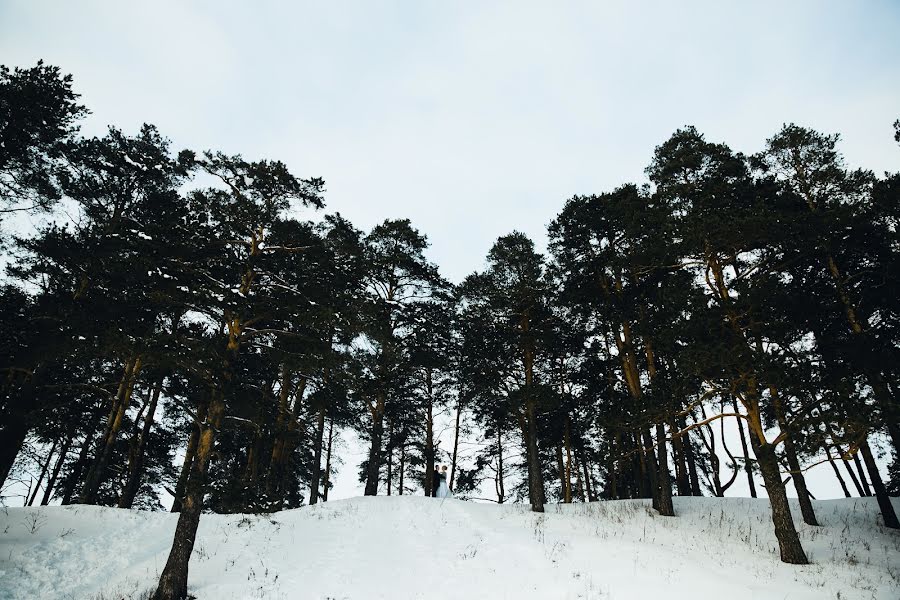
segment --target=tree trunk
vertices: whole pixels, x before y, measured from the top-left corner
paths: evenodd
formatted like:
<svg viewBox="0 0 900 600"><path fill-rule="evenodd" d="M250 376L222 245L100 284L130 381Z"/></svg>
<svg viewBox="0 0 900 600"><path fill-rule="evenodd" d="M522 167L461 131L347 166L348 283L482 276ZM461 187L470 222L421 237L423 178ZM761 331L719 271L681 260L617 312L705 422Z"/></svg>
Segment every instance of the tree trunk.
<svg viewBox="0 0 900 600"><path fill-rule="evenodd" d="M96 430L96 423L92 428L87 431L76 461L69 476L65 481L64 493L61 501L61 505L68 505L72 502L81 474L88 462L88 457L90 449L94 442L93 437Z"/></svg>
<svg viewBox="0 0 900 600"><path fill-rule="evenodd" d="M498 497L498 504L503 504L505 499L504 475L503 458L502 433L501 429L498 427L497 433L498 463L497 476L495 481L495 485Z"/></svg>
<svg viewBox="0 0 900 600"><path fill-rule="evenodd" d="M691 495L697 497L702 496L702 492L700 488L696 463L694 455L693 445L691 441L691 432L689 431L683 435L683 446L688 467L689 481L690 483ZM686 423L683 419L679 426L681 431L686 427Z"/></svg>
<svg viewBox="0 0 900 600"><path fill-rule="evenodd" d="M659 470L653 448L653 441L649 429L642 427L640 433L643 442L642 447L642 454L644 457L644 463L647 470L647 478L651 494L653 508L661 513L660 487L658 474Z"/></svg>
<svg viewBox="0 0 900 600"><path fill-rule="evenodd" d="M535 416L535 403L533 399L528 399L526 407L526 419L527 437L526 442L528 469L530 502L533 512L544 512L545 496L537 440Z"/></svg>
<svg viewBox="0 0 900 600"><path fill-rule="evenodd" d="M332 451L333 435L334 421L333 418L329 420L329 424L328 439L326 453L326 463L324 475L322 498L323 502L327 502L330 482L331 463Z"/></svg>
<svg viewBox="0 0 900 600"><path fill-rule="evenodd" d="M862 486L865 496L868 497L872 496L872 492L863 467L859 458L859 454L855 451L853 454L853 460L856 466Z"/></svg>
<svg viewBox="0 0 900 600"><path fill-rule="evenodd" d="M388 431L388 436L386 470L386 495L389 496L392 494L393 462L393 444L394 440L393 429L393 420L389 420Z"/></svg>
<svg viewBox="0 0 900 600"><path fill-rule="evenodd" d="M564 484L564 491L563 498L565 503L572 503L573 500L572 493L571 474L572 470L572 455L570 429L570 417L567 415L565 423L564 437L565 453L565 464L563 486Z"/></svg>
<svg viewBox="0 0 900 600"><path fill-rule="evenodd" d="M867 440L864 439L860 445L860 450L866 465L883 519L885 527L893 529L900 529L900 523L892 505L890 498L882 480Z"/></svg>
<svg viewBox="0 0 900 600"><path fill-rule="evenodd" d="M314 445L314 449L313 469L310 487L310 495L309 504L313 505L318 502L319 492L319 486L321 474L321 458L324 439L325 419L325 406L319 408L317 416L316 435Z"/></svg>
<svg viewBox="0 0 900 600"><path fill-rule="evenodd" d="M153 600L183 600L187 597L188 567L199 523L209 461L214 445L216 434L220 427L224 414L225 407L221 392L216 391L210 401L207 419L200 427L200 431L195 458L187 485L187 491L181 509L174 536L172 547L165 567L161 575Z"/></svg>
<svg viewBox="0 0 900 600"><path fill-rule="evenodd" d="M752 498L757 498L757 493L754 480L752 465L750 459L744 428L743 418L736 417L742 449L744 457L744 469L747 477L750 494ZM733 406L735 413L739 413L738 403L736 398L732 397Z"/></svg>
<svg viewBox="0 0 900 600"><path fill-rule="evenodd" d="M425 466L424 487L425 497L431 497L434 495L432 470L434 467L435 458L433 433L433 392L432 375L430 369L426 369L426 381L427 407L424 456Z"/></svg>
<svg viewBox="0 0 900 600"><path fill-rule="evenodd" d="M398 495L403 495L404 487L404 475L406 466L405 461L406 457L405 452L406 445L404 440L400 446L399 478L398 489Z"/></svg>
<svg viewBox="0 0 900 600"><path fill-rule="evenodd" d="M456 409L454 433L454 441L451 459L451 469L448 482L448 488L452 490L455 477L455 473L457 468L458 454L462 408L462 402L457 401Z"/></svg>
<svg viewBox="0 0 900 600"><path fill-rule="evenodd" d="M774 402L776 416L780 429L784 432L785 453L797 493L802 515L805 523L812 526L818 526L818 524L807 488L804 475L801 468L792 437L792 431L788 424L786 412L780 396L774 386L770 386L770 393Z"/></svg>
<svg viewBox="0 0 900 600"><path fill-rule="evenodd" d="M371 444L368 458L366 484L365 488L364 495L371 496L377 495L382 453L383 419L385 407L385 395L379 392L376 398L376 405L370 409L372 419Z"/></svg>
<svg viewBox="0 0 900 600"><path fill-rule="evenodd" d="M5 482L24 443L30 428L29 423L29 415L37 406L37 389L44 372L44 366L40 363L32 372L25 382L22 388L21 398L17 400L11 399L11 408L3 417L2 430L0 430L0 486Z"/></svg>
<svg viewBox="0 0 900 600"><path fill-rule="evenodd" d="M64 439L64 442L57 460L54 466L47 484L41 503L42 506L47 506L52 496L52 491L56 483L60 471L68 454L74 435L74 426L76 422L73 418L69 430Z"/></svg>
<svg viewBox="0 0 900 600"><path fill-rule="evenodd" d="M84 504L94 504L96 500L96 494L106 477L108 464L113 452L124 417L129 407L132 393L141 368L141 358L137 357L127 361L125 369L108 423L104 440L99 449L98 454L86 478L79 501Z"/></svg>
<svg viewBox="0 0 900 600"><path fill-rule="evenodd" d="M284 478L283 473L286 463L285 459L288 433L291 420L291 413L289 401L291 395L292 377L293 373L285 362L282 366L278 402L278 408L275 427L275 432L266 480L266 493L269 499L277 502L276 497L280 497L279 492Z"/></svg>
<svg viewBox="0 0 900 600"><path fill-rule="evenodd" d="M659 493L659 513L663 516L675 516L672 495L672 489L668 464L668 457L665 430L663 423L657 423L656 426L658 463L659 475L658 479Z"/></svg>
<svg viewBox="0 0 900 600"><path fill-rule="evenodd" d="M144 420L143 426L136 446L129 462L127 479L118 503L119 508L131 508L140 486L146 446L154 420L155 414L164 380L164 376L161 376L153 387L150 402Z"/></svg>
<svg viewBox="0 0 900 600"><path fill-rule="evenodd" d="M824 443L824 448L826 455L828 461L834 471L835 475L839 482L845 495L845 497L850 498L851 494L849 490L846 485L845 481L841 475L839 470L832 456L830 446Z"/></svg>
<svg viewBox="0 0 900 600"><path fill-rule="evenodd" d="M762 444L756 440L755 434L751 434L751 442L765 484L771 507L772 519L779 544L781 560L786 563L795 564L808 564L808 560L803 549L796 530L780 473L775 448L768 443Z"/></svg>
<svg viewBox="0 0 900 600"><path fill-rule="evenodd" d="M584 477L585 493L586 493L588 502L598 500L594 492L593 493L592 481L589 462L586 456L586 452L582 452L582 465L584 473Z"/></svg>
<svg viewBox="0 0 900 600"><path fill-rule="evenodd" d="M180 512L187 487L200 438L202 424L206 419L209 406L209 399L204 399L198 407L197 420L193 425L192 432L187 445L185 456L180 474L174 492L174 498L171 512Z"/></svg>
<svg viewBox="0 0 900 600"><path fill-rule="evenodd" d="M674 415L671 415L669 421L670 430L673 431L672 442L675 460L676 474L676 485L678 496L687 496L691 494L688 472L684 448L684 443L680 435L674 435L674 433L679 431L675 419Z"/></svg>
<svg viewBox="0 0 900 600"><path fill-rule="evenodd" d="M34 489L27 503L27 506L32 506L36 498L42 482L47 473L49 466L59 440L54 440L50 450L43 464L37 481L35 484Z"/></svg>
<svg viewBox="0 0 900 600"><path fill-rule="evenodd" d="M560 484L559 496L558 501L565 504L566 492L565 494L566 487L565 482L566 472L563 457L562 445L556 445L556 451L557 471Z"/></svg>

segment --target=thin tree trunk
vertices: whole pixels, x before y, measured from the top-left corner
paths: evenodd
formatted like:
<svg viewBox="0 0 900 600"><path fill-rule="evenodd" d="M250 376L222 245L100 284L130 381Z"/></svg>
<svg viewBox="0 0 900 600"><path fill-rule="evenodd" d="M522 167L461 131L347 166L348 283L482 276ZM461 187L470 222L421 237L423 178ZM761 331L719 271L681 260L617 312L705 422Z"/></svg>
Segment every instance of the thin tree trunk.
<svg viewBox="0 0 900 600"><path fill-rule="evenodd" d="M180 512L183 500L195 457L200 437L202 423L206 420L209 403L208 399L204 399L198 407L197 422L192 424L192 432L187 445L185 456L174 493L174 498L171 512Z"/></svg>
<svg viewBox="0 0 900 600"><path fill-rule="evenodd" d="M556 445L556 451L557 469L560 485L559 498L559 502L565 503L566 493L566 487L565 483L566 471L563 456L562 445Z"/></svg>
<svg viewBox="0 0 900 600"><path fill-rule="evenodd" d="M50 450L43 464L37 481L35 484L34 489L27 503L27 506L33 506L34 501L35 501L39 490L45 476L46 476L49 466L58 443L58 440L54 440Z"/></svg>
<svg viewBox="0 0 900 600"><path fill-rule="evenodd" d="M47 484L41 503L42 506L47 506L52 496L52 491L56 483L60 471L68 454L74 435L74 428L76 421L73 419L70 425L69 430L64 439L64 442L57 460L54 466Z"/></svg>
<svg viewBox="0 0 900 600"><path fill-rule="evenodd" d="M747 477L750 494L752 498L758 498L753 475L753 471L744 429L743 418L736 417L742 449L744 457L744 469ZM735 413L739 413L738 403L736 398L732 397L733 406Z"/></svg>
<svg viewBox="0 0 900 600"><path fill-rule="evenodd" d="M585 492L587 496L588 502L597 500L596 494L593 491L592 478L590 472L590 465L585 452L583 452L581 461L584 473L584 478Z"/></svg>
<svg viewBox="0 0 900 600"><path fill-rule="evenodd" d="M131 508L140 486L147 442L153 423L165 376L161 376L153 387L150 402L144 420L143 426L136 446L129 462L127 479L118 503L119 508Z"/></svg>
<svg viewBox="0 0 900 600"><path fill-rule="evenodd" d="M392 496L393 462L393 444L394 440L393 429L394 425L393 420L389 420L388 431L388 437L387 458L386 465L387 469L386 476L386 481L387 487L386 492L387 496Z"/></svg>
<svg viewBox="0 0 900 600"><path fill-rule="evenodd" d="M432 375L430 369L425 369L427 406L425 438L424 455L425 466L424 485L424 492L426 497L431 497L434 495L432 470L434 466L435 456L433 434L433 392Z"/></svg>
<svg viewBox="0 0 900 600"><path fill-rule="evenodd" d="M573 499L572 494L571 471L572 471L572 455L570 429L570 417L567 415L565 423L564 437L565 453L564 485L564 493L563 498L565 503L572 503Z"/></svg>
<svg viewBox="0 0 900 600"><path fill-rule="evenodd" d="M659 479L658 477L659 493L659 513L663 516L675 516L672 495L672 489L667 457L668 457L664 425L657 422L656 427Z"/></svg>
<svg viewBox="0 0 900 600"><path fill-rule="evenodd" d="M447 487L452 490L457 467L461 417L463 407L461 402L457 400L454 433L454 441L451 459L451 469Z"/></svg>
<svg viewBox="0 0 900 600"><path fill-rule="evenodd" d="M702 492L700 488L699 480L692 442L691 441L691 432L689 431L684 434L684 445L685 455L688 466L688 470L691 493L694 497L702 496ZM682 421L679 428L684 429L686 426L686 422Z"/></svg>
<svg viewBox="0 0 900 600"><path fill-rule="evenodd" d="M406 459L405 450L405 441L400 446L400 455L399 472L398 495L403 495L404 481L405 465L405 457Z"/></svg>
<svg viewBox="0 0 900 600"><path fill-rule="evenodd" d="M806 484L804 475L801 468L792 437L792 431L789 425L781 397L773 385L769 389L773 400L776 416L780 429L785 433L785 452L795 488L797 493L803 519L806 524L813 526L818 526L818 524Z"/></svg>
<svg viewBox="0 0 900 600"><path fill-rule="evenodd" d="M853 452L853 460L856 466L865 496L868 497L872 496L872 492L867 479L864 468L860 461L858 452Z"/></svg>
<svg viewBox="0 0 900 600"><path fill-rule="evenodd" d="M106 477L106 473L109 461L112 455L124 417L129 407L132 393L141 368L141 358L139 356L128 361L116 400L114 409L111 413L104 441L99 450L98 455L88 474L79 501L84 504L94 504L96 500L96 494Z"/></svg>
<svg viewBox="0 0 900 600"><path fill-rule="evenodd" d="M889 496L882 480L867 440L864 439L860 445L860 450L863 456L877 500L881 512L885 527L892 529L900 529L900 522L893 507Z"/></svg>
<svg viewBox="0 0 900 600"><path fill-rule="evenodd" d="M202 424L196 452L187 486L187 491L181 509L168 559L159 581L153 600L183 600L187 597L188 567L199 523L209 461L214 446L216 434L220 427L224 415L225 405L220 391L216 391L211 399L206 421Z"/></svg>
<svg viewBox="0 0 900 600"><path fill-rule="evenodd" d="M501 429L498 427L497 433L498 455L498 464L497 477L495 483L496 489L498 496L498 504L503 504L505 499L504 475L503 458L502 433Z"/></svg>
<svg viewBox="0 0 900 600"><path fill-rule="evenodd" d="M832 456L830 446L824 443L824 448L826 455L828 461L834 471L835 475L838 480L845 495L845 497L850 498L851 494Z"/></svg>
<svg viewBox="0 0 900 600"><path fill-rule="evenodd" d="M88 462L88 457L91 446L95 444L93 438L96 428L96 423L92 428L86 432L84 440L75 463L69 476L66 480L63 496L61 502L62 505L68 505L72 502L81 474Z"/></svg>
<svg viewBox="0 0 900 600"><path fill-rule="evenodd" d="M322 498L323 502L327 502L330 482L331 463L332 451L333 435L334 421L333 418L329 420L329 426L327 447L326 454L326 463L324 475Z"/></svg>
<svg viewBox="0 0 900 600"><path fill-rule="evenodd" d="M10 410L3 416L2 429L0 433L0 486L5 482L25 441L30 428L29 421L29 413L37 406L37 389L45 368L43 364L39 364L28 377L22 388L21 399L11 401Z"/></svg>
<svg viewBox="0 0 900 600"><path fill-rule="evenodd" d="M677 435L672 435L672 441L676 471L676 488L679 496L687 496L691 494L684 448L684 443L681 436ZM673 414L670 414L669 425L670 429L673 433L679 431Z"/></svg>
<svg viewBox="0 0 900 600"><path fill-rule="evenodd" d="M321 474L321 459L325 425L325 406L319 408L317 416L316 435L314 443L314 451L312 480L310 486L310 495L309 504L313 505L318 502L319 492L319 486Z"/></svg>
<svg viewBox="0 0 900 600"><path fill-rule="evenodd" d="M372 420L371 442L367 467L367 474L364 495L371 496L377 495L382 454L383 419L385 407L385 395L380 391L376 397L376 405L370 409Z"/></svg>

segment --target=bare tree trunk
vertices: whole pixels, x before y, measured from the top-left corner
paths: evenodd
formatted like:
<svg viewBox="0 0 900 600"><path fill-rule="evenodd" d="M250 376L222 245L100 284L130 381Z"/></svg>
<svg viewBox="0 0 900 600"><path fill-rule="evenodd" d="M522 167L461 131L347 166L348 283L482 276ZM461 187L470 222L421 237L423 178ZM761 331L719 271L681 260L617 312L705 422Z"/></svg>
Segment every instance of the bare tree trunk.
<svg viewBox="0 0 900 600"><path fill-rule="evenodd" d="M372 425L371 442L367 467L367 471L366 484L364 494L368 496L373 496L377 495L382 454L383 419L385 407L385 397L383 393L379 392L376 398L376 405L370 409L373 421Z"/></svg>
<svg viewBox="0 0 900 600"><path fill-rule="evenodd" d="M56 483L60 471L68 454L74 435L74 426L76 422L74 419L69 426L69 430L64 439L64 442L57 460L54 466L47 484L41 503L42 507L48 504L52 496L52 491Z"/></svg>
<svg viewBox="0 0 900 600"><path fill-rule="evenodd" d="M872 492L868 481L866 477L865 471L862 465L857 452L853 452L853 460L855 464L858 471L860 481L866 497L872 496Z"/></svg>
<svg viewBox="0 0 900 600"><path fill-rule="evenodd" d="M313 469L310 487L310 495L309 504L313 505L318 502L319 492L319 486L321 474L321 459L325 425L325 406L319 408L317 416L316 435L314 443L314 449Z"/></svg>
<svg viewBox="0 0 900 600"><path fill-rule="evenodd" d="M29 418L31 413L37 406L37 392L38 386L43 377L45 366L39 363L28 377L23 385L20 399L12 401L10 409L0 420L0 471L0 486L5 482L25 441L30 428Z"/></svg>
<svg viewBox="0 0 900 600"><path fill-rule="evenodd" d="M432 470L434 466L435 459L433 422L433 387L431 370L427 368L425 372L426 380L427 406L424 454L425 466L424 487L425 497L431 497L434 495Z"/></svg>
<svg viewBox="0 0 900 600"><path fill-rule="evenodd" d="M141 368L141 356L128 360L125 369L113 407L109 417L104 440L99 449L98 454L86 478L79 501L84 504L93 504L96 500L96 494L106 477L107 466L113 452L124 417L129 407L132 393Z"/></svg>
<svg viewBox="0 0 900 600"><path fill-rule="evenodd" d="M462 402L457 401L455 420L453 449L451 459L451 469L447 487L452 490L457 467L461 417L463 407Z"/></svg>
<svg viewBox="0 0 900 600"><path fill-rule="evenodd" d="M164 376L161 376L153 387L150 403L144 418L144 423L134 453L130 458L126 483L118 503L119 508L131 508L140 486L140 482L143 469L144 458L147 441L154 421L155 414L164 380Z"/></svg>
<svg viewBox="0 0 900 600"><path fill-rule="evenodd" d="M593 493L592 481L589 462L586 455L586 452L582 452L582 459L581 461L584 473L584 483L586 496L587 495L588 502L598 500L594 492Z"/></svg>
<svg viewBox="0 0 900 600"><path fill-rule="evenodd" d="M502 434L501 430L498 426L497 434L498 462L497 476L495 481L495 485L498 497L498 504L503 504L505 499L504 476L503 457Z"/></svg>
<svg viewBox="0 0 900 600"><path fill-rule="evenodd" d="M329 420L329 426L327 447L326 454L326 465L324 475L323 489L322 498L323 502L327 502L330 482L331 464L332 451L333 435L334 421L333 418Z"/></svg>
<svg viewBox="0 0 900 600"><path fill-rule="evenodd" d="M78 457L69 476L65 482L65 486L61 504L66 505L70 504L74 495L84 467L87 465L90 449L94 442L93 437L97 426L92 424L92 428L86 432Z"/></svg>
<svg viewBox="0 0 900 600"><path fill-rule="evenodd" d="M192 426L192 432L187 445L185 456L180 474L173 494L174 498L171 512L180 512L187 485L190 475L200 437L202 423L206 420L209 403L209 399L204 399L198 407L197 420Z"/></svg>
<svg viewBox="0 0 900 600"><path fill-rule="evenodd" d="M889 496L882 480L867 440L865 438L860 445L860 450L866 465L884 522L885 527L892 529L900 529L900 522L893 507Z"/></svg>
<svg viewBox="0 0 900 600"><path fill-rule="evenodd" d="M849 490L846 485L845 481L841 475L835 462L832 456L830 446L824 443L824 448L826 455L828 461L834 471L835 475L839 482L845 495L845 497L850 498L851 494Z"/></svg>
<svg viewBox="0 0 900 600"><path fill-rule="evenodd" d="M26 505L32 507L45 476L46 476L52 457L55 452L58 442L58 440L54 440L50 450L47 455L46 459L43 464L38 478L34 486L33 492L30 497Z"/></svg>
<svg viewBox="0 0 900 600"><path fill-rule="evenodd" d="M751 497L757 498L757 493L754 480L752 466L745 434L743 419L739 417L736 417L742 449L744 457L744 468L747 478ZM735 413L739 413L738 403L736 398L732 397L733 406Z"/></svg>
<svg viewBox="0 0 900 600"><path fill-rule="evenodd" d="M792 431L787 420L787 415L780 396L774 386L770 386L770 393L774 402L775 413L780 429L784 432L785 453L797 493L802 515L805 523L812 526L819 526L817 521L805 480L793 442Z"/></svg>
<svg viewBox="0 0 900 600"><path fill-rule="evenodd" d="M762 444L757 441L755 435L751 435L751 441L766 488L769 497L775 533L779 543L781 560L786 563L795 564L808 564L808 560L800 542L794 523L785 491L785 487L781 479L775 448L768 443Z"/></svg>
<svg viewBox="0 0 900 600"><path fill-rule="evenodd" d="M403 495L405 466L406 468L405 461L406 456L405 453L405 441L400 446L399 478L398 489L398 495Z"/></svg>
<svg viewBox="0 0 900 600"><path fill-rule="evenodd" d="M565 423L564 437L565 453L564 485L564 491L563 498L565 503L572 503L573 499L572 494L571 471L572 471L572 455L570 429L570 417L567 415Z"/></svg>
<svg viewBox="0 0 900 600"><path fill-rule="evenodd" d="M386 478L387 487L386 492L387 496L392 495L393 467L393 448L394 438L393 431L394 425L393 420L389 420L388 442L386 466L387 467Z"/></svg>
<svg viewBox="0 0 900 600"><path fill-rule="evenodd" d="M187 491L181 509L168 559L159 581L153 600L184 600L187 596L188 567L199 523L209 461L214 445L216 434L220 427L224 414L225 407L221 392L215 391L211 399L207 419L201 424L195 459L187 485Z"/></svg>
<svg viewBox="0 0 900 600"><path fill-rule="evenodd" d="M675 516L672 495L672 489L667 457L668 457L664 425L661 423L656 423L657 447L659 476L658 480L659 490L659 513L663 516Z"/></svg>

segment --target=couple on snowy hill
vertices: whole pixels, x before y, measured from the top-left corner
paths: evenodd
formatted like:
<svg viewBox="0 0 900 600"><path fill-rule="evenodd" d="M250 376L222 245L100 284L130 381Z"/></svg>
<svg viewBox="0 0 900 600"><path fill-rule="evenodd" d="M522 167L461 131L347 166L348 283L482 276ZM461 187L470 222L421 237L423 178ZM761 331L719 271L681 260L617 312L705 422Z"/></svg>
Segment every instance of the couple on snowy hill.
<svg viewBox="0 0 900 600"><path fill-rule="evenodd" d="M452 493L449 488L447 478L447 466L443 465L439 472L438 465L434 465L434 468L432 476L433 479L432 492L433 497L444 498L452 497Z"/></svg>

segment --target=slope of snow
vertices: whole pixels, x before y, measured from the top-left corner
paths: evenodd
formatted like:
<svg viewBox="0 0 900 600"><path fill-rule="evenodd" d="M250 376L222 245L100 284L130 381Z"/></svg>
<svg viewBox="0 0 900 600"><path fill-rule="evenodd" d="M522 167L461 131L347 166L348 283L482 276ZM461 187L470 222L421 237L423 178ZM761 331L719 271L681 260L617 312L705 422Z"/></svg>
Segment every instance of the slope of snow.
<svg viewBox="0 0 900 600"><path fill-rule="evenodd" d="M802 540L813 565L798 567L779 563L766 500L697 498L676 498L677 518L656 517L645 501L621 501L549 507L544 515L533 514L521 505L500 506L459 501L397 496L345 500L269 515L203 515L190 569L190 590L199 600L240 599L505 599L631 599L700 600L708 598L817 600L900 599L900 534L883 529L874 499L829 500L814 503L823 527L800 526ZM177 515L85 506L5 509L0 515L0 599L47 599L136 598L153 587L166 559Z"/></svg>

